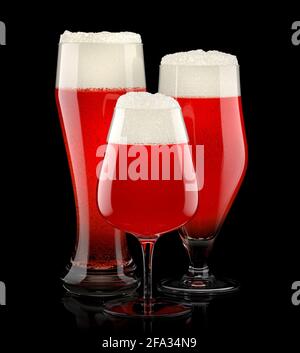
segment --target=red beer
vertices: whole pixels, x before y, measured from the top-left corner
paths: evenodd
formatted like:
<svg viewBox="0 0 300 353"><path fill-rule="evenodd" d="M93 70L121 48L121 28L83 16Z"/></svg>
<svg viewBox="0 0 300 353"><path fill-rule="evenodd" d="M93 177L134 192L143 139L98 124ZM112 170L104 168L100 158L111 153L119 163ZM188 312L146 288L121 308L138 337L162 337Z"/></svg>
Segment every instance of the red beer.
<svg viewBox="0 0 300 353"><path fill-rule="evenodd" d="M97 156L97 149L101 146L106 144L106 140L115 104L119 96L131 90L144 90L143 88L129 89L56 89L56 99L67 152L74 190L77 214L77 223L78 229L86 229L86 236L89 241L89 256L87 267L91 269L100 269L104 270L116 266L115 247L114 239L115 229L106 222L99 213L97 202L97 187L98 183L97 172L97 166L100 167L101 156ZM125 262L128 260L128 253L122 255ZM125 242L125 237L122 235L122 242ZM127 249L127 246L122 246L122 249Z"/></svg>
<svg viewBox="0 0 300 353"><path fill-rule="evenodd" d="M125 145L109 144L103 167L106 168L105 163L112 163L113 157L115 161L114 171L110 174L114 174L115 179L105 178L100 177L99 188L99 199L100 211L107 221L142 238L151 238L180 226L188 221L193 215L197 206L197 186L194 179L189 186L194 187L194 193L187 186L185 175L194 175L194 169L190 153L185 154L183 150L189 151L187 144L157 145ZM137 174L130 173L131 165L137 157L127 157L128 173L125 180L121 180L120 164L124 166L120 161L121 149L126 149L127 152L134 149L134 155L143 156ZM170 158L164 160L160 152L169 153ZM180 161L185 161L185 170L181 169ZM159 156L156 164L154 156Z"/></svg>
<svg viewBox="0 0 300 353"><path fill-rule="evenodd" d="M204 145L204 184L199 193L199 204L198 209L193 219L185 225L189 237L202 238L208 238L214 236L222 224L240 187L245 174L247 159L241 97L237 97L199 98L195 97L190 98L182 97L177 98L182 110L191 145Z"/></svg>

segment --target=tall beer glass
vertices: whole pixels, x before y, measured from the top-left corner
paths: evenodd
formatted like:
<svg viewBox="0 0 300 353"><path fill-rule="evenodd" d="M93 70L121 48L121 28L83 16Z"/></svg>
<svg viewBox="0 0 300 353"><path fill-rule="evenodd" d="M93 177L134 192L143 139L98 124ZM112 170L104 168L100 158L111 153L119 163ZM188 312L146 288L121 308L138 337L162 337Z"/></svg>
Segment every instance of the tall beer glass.
<svg viewBox="0 0 300 353"><path fill-rule="evenodd" d="M247 151L240 92L239 67L235 56L215 51L208 51L197 50L193 51L171 54L162 58L160 69L159 92L175 97L181 106L190 141L194 149L198 145L204 145L204 182L199 191L199 207L193 219L180 229L181 236L190 258L190 265L187 273L180 280L168 280L163 283L162 287L165 292L172 294L196 295L224 293L236 290L237 284L233 281L216 279L209 269L207 263L207 259L214 240L238 192L244 177L247 163ZM200 163L196 159L194 154L194 163Z"/></svg>
<svg viewBox="0 0 300 353"><path fill-rule="evenodd" d="M56 88L56 100L71 173L77 213L77 237L75 250L63 281L65 286L69 291L81 294L100 296L110 296L123 293L128 290L136 288L137 282L132 275L135 267L127 247L125 233L107 224L100 214L97 205L97 190L98 178L105 149L106 140L115 104L119 96L129 91L145 91L145 83L143 51L140 35L130 32L112 33L108 32L92 33L72 33L67 31L61 36L59 48Z"/></svg>

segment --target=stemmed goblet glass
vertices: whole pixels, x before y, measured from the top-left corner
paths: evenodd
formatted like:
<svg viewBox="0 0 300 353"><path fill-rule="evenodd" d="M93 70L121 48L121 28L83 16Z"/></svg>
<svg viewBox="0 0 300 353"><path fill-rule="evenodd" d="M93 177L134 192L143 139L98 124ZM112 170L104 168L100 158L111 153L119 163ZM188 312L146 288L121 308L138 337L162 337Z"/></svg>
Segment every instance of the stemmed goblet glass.
<svg viewBox="0 0 300 353"><path fill-rule="evenodd" d="M120 97L116 105L108 137L108 143L100 174L98 192L98 203L101 214L112 225L136 236L140 243L143 252L144 266L144 289L142 298L136 299L121 303L111 303L106 305L106 311L113 314L128 316L139 316L144 317L180 315L189 311L186 306L169 302L155 301L152 295L152 257L154 244L160 235L178 228L191 219L197 209L198 199L197 180L189 147L186 130L179 105L173 98L162 95L139 92L131 92Z"/></svg>

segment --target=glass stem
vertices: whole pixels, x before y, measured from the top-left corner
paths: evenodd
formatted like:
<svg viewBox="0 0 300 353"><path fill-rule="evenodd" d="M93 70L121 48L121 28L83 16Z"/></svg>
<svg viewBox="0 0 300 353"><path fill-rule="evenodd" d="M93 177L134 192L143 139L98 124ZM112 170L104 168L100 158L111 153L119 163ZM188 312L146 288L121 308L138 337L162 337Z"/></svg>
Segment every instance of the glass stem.
<svg viewBox="0 0 300 353"><path fill-rule="evenodd" d="M148 314L147 315L151 314L152 310L152 287L153 289L152 280L152 269L153 251L156 240L156 239L151 240L147 239L148 240L140 240L141 246L142 247L143 259L144 266L143 267L143 288L144 310L144 314Z"/></svg>
<svg viewBox="0 0 300 353"><path fill-rule="evenodd" d="M200 239L184 238L183 241L186 248L188 252L190 263L188 271L188 277L196 277L200 279L205 279L209 278L210 274L208 263L208 257L213 243L213 239L207 239L209 240Z"/></svg>

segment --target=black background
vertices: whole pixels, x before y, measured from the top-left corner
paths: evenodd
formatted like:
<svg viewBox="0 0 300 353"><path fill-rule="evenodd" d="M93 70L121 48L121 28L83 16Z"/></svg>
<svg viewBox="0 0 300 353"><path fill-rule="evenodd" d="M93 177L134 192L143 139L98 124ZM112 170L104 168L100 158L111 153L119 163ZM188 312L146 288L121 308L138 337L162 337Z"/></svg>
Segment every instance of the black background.
<svg viewBox="0 0 300 353"><path fill-rule="evenodd" d="M66 29L76 31L126 30L140 33L143 39L148 91L157 91L158 68L161 57L168 53L199 48L216 49L237 55L240 63L243 106L249 150L249 167L242 187L217 240L211 258L211 264L215 271L238 279L243 287L239 295L209 304L206 315L203 308L195 308L192 318L170 322L156 321L152 323L152 335L161 336L198 337L198 351L217 348L225 351L250 348L268 349L282 345L285 350L296 349L299 326L299 308L291 304L291 283L300 279L299 259L300 239L298 227L299 167L298 146L300 46L292 46L291 39L293 22L300 19L293 7L288 15L271 8L265 15L258 9L251 16L247 7L236 12L216 7L208 10L190 2L179 6L169 5L169 11L163 11L161 7L142 2L133 10L133 5L87 3L85 7L73 4L66 7L45 4L7 9L0 5L0 19L7 25L7 45L0 47L1 195L0 280L7 284L7 306L0 308L0 339L24 349L67 348L77 351L94 347L101 352L101 336L130 337L150 335L149 323L142 323L135 320L113 320L90 314L88 320L79 320L79 326L88 321L88 329L78 328L73 314L64 308L62 301L63 293L59 279L74 246L75 212L70 177L54 99L58 36ZM155 280L184 270L187 265L186 255L177 236L173 234L160 238L154 261ZM131 244L137 262L136 242L132 239Z"/></svg>

